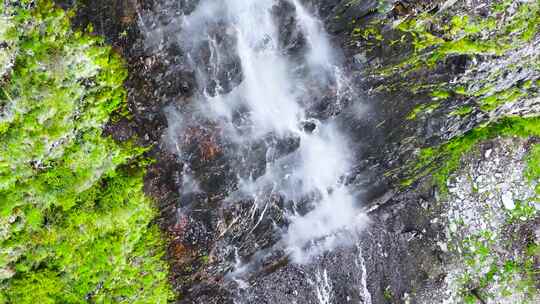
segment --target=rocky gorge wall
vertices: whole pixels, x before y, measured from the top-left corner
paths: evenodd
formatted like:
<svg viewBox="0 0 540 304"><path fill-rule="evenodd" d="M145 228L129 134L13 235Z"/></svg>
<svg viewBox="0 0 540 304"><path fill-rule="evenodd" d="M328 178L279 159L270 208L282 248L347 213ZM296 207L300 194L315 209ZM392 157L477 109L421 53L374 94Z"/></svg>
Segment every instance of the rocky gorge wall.
<svg viewBox="0 0 540 304"><path fill-rule="evenodd" d="M331 89L313 102L312 114L320 119L335 118L350 138L358 155L347 183L359 191L371 222L354 246L340 247L320 255L307 264L292 263L282 251L266 257L256 269L238 281L228 276L238 259L247 260L278 242L273 227L287 226L279 200L270 206L259 223L260 210L253 211L249 200L232 205L222 204L227 191L234 185L230 160L224 157L226 148L212 128L195 129L185 137L191 158L189 163L206 193L186 195L181 192L188 182L183 173L187 162L171 152L166 142L168 106L189 104L199 88L185 51L172 37L179 31L178 16L194 11L198 1L164 1L100 0L75 3L77 25L94 24L95 32L104 36L128 62L128 99L131 116L109 125L106 130L120 141L136 134L142 145L153 145L148 155L156 159L147 176L145 189L158 203L161 214L158 221L169 240L170 279L182 303L536 303L539 277L538 162L540 60L539 1L336 1L303 1L322 19L333 44L343 53L344 69L359 95L338 105ZM295 14L288 1L277 1L273 14L278 21L282 48L291 59L299 55L306 39L295 30ZM224 62L228 74L218 75L230 91L243 77L234 57ZM202 47L198 63L205 68L211 56L209 47ZM253 163L261 162L256 147L252 148ZM283 143L283 154L294 147L294 143ZM238 250L232 254L227 248L233 244Z"/></svg>

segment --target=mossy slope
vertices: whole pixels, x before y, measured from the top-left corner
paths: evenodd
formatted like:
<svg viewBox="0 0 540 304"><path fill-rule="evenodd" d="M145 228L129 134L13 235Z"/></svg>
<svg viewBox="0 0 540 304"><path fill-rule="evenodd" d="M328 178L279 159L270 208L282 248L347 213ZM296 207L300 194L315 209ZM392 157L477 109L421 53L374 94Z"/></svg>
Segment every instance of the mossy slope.
<svg viewBox="0 0 540 304"><path fill-rule="evenodd" d="M118 113L125 101L126 93L122 85L126 75L122 60L99 38L71 29L69 14L57 8L49 1L6 1L0 1L0 61L3 67L0 76L0 303L166 303L171 296L167 280L167 265L162 259L163 251L159 229L150 223L155 215L150 199L143 194L144 163L141 156L144 150L129 143L118 143L102 134L102 128L114 113Z"/></svg>
<svg viewBox="0 0 540 304"><path fill-rule="evenodd" d="M398 92L404 97L399 105L405 129L416 133L401 141L411 144L401 149L408 152L419 151L403 168L394 169L387 174L391 176L398 171L405 173L399 175L403 185L410 185L419 178L432 174L444 193L447 176L459 167L461 157L480 141L499 136L518 135L524 137L539 135L538 128L540 86L540 0L514 1L505 0L483 1L481 6L464 1L453 1L424 1L427 5L400 2L394 3L394 8L361 24L352 19L350 36L352 45L356 45L368 60L361 71L366 78L373 79L376 86L373 91L385 100L386 96L393 96ZM423 130L438 128L428 133Z"/></svg>

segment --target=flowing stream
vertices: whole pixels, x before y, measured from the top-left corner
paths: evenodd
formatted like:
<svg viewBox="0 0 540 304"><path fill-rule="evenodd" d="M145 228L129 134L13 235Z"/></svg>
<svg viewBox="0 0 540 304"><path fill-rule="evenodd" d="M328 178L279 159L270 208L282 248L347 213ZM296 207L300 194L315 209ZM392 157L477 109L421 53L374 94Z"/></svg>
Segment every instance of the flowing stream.
<svg viewBox="0 0 540 304"><path fill-rule="evenodd" d="M159 34L162 39L177 42L185 53L196 77L197 91L189 102L175 104L167 109L169 128L167 136L171 148L184 162L182 195L211 191L201 185L200 169L193 160L193 151L185 135L202 134L196 145L205 150L211 159L217 153L224 160L223 166L233 173L225 177L234 181L223 198L223 204L234 204L241 201L252 202L254 222L252 232L265 217L268 210L278 202L284 212L287 225L276 225L275 232L280 238L267 252L276 249L283 250L290 261L303 263L339 245L353 245L359 232L368 221L357 196L346 183L355 155L347 136L340 130L330 106L346 104L354 94L340 66L340 59L331 44L321 21L297 0L202 0L192 12L178 17L176 26L181 29L171 37L163 37L164 32L152 32L147 39L150 46ZM317 280L325 283L320 292L321 301L329 304L330 287L325 270ZM237 262L233 273L240 277L246 268L245 263ZM287 23L287 32L279 27ZM276 14L278 8L288 12ZM291 17L279 19L283 15Z"/></svg>

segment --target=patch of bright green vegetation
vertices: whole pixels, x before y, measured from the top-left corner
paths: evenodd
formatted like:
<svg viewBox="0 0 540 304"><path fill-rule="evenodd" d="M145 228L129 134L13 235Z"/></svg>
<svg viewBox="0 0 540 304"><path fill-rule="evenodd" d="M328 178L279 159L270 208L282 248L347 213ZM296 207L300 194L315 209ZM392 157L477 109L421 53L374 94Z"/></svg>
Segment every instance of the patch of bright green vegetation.
<svg viewBox="0 0 540 304"><path fill-rule="evenodd" d="M13 66L3 70L0 78L0 303L166 303L172 294L168 285L168 268L162 257L164 253L159 229L150 223L155 215L152 203L143 193L144 162L140 156L145 150L128 143L118 143L102 134L102 129L112 115L125 101L126 92L123 87L126 71L121 60L100 38L72 30L68 15L49 1L6 1L0 1L0 37L0 50L0 58L12 57Z"/></svg>
<svg viewBox="0 0 540 304"><path fill-rule="evenodd" d="M448 92L445 90L448 84L438 83L424 83L422 84L415 84L411 86L410 86L409 90L414 94L430 93L433 97L435 97L433 93L432 95L431 93L435 92ZM402 88L402 86L399 87ZM447 98L442 98L445 99Z"/></svg>
<svg viewBox="0 0 540 304"><path fill-rule="evenodd" d="M529 181L537 183L536 188L537 200L540 200L540 144L535 144L531 149L527 158L527 168L525 174Z"/></svg>
<svg viewBox="0 0 540 304"><path fill-rule="evenodd" d="M362 38L366 40L370 39L374 39L379 41L383 41L383 37L378 29L374 27L369 27L362 29L358 27L355 27L352 32L351 34L353 38Z"/></svg>
<svg viewBox="0 0 540 304"><path fill-rule="evenodd" d="M477 103L473 106L469 101L468 105L449 114L453 116L465 116L476 109L489 113L503 105L540 96L540 82L537 75L540 71L540 58L537 52L525 52L519 56L515 55L504 57L508 52L531 47L531 42L537 36L540 29L540 0L521 2L503 0L490 2L483 10L482 16L466 8L466 4L459 2L452 8L433 13L424 11L404 17L390 29L381 19L374 19L362 28L358 27L353 31L352 39L361 39L368 52L377 50L373 55L379 55L381 46L401 55L405 50L411 50L409 57L397 55L395 59L383 58L384 65L373 65L372 73L385 77L407 77L404 82L387 79L391 82L377 87L377 92L401 90L405 88L415 95L434 94L448 92L449 96L440 99L455 97L461 101L467 98ZM441 82L434 77L425 76L431 69L435 75L439 75L439 68L445 68L437 65L455 55L464 55L470 58L482 56L495 56L493 67L488 69L483 65L472 64L466 67L468 73L452 82ZM528 79L522 80L519 75L524 75L523 69L528 71ZM416 117L413 111L409 117ZM470 59L466 62L475 62Z"/></svg>
<svg viewBox="0 0 540 304"><path fill-rule="evenodd" d="M447 91L440 90L436 90L431 93L431 97L432 96L434 100L443 100L448 99L451 95L451 93Z"/></svg>
<svg viewBox="0 0 540 304"><path fill-rule="evenodd" d="M494 110L505 104L511 104L524 99L531 99L540 96L540 86L538 82L533 79L529 79L525 81L519 79L509 79L500 74L507 73L516 73L516 71L525 68L532 68L531 72L536 73L540 72L540 66L535 67L533 63L539 60L538 54L531 57L522 58L520 64L495 68L488 74L487 79L479 79L480 86L476 83L472 83L471 88L460 87L456 89L456 95L459 88L460 94L464 96L473 97L481 110L487 112ZM494 84L513 82L507 89L497 90Z"/></svg>
<svg viewBox="0 0 540 304"><path fill-rule="evenodd" d="M540 136L540 117L527 118L515 117L502 118L499 122L478 127L468 132L462 136L452 139L447 143L437 147L430 147L421 150L416 163L409 168L408 173L410 177L402 182L403 186L408 186L421 177L431 174L439 188L444 194L447 190L447 180L450 175L459 168L462 156L473 148L478 142L499 136L518 136L523 137L536 136Z"/></svg>
<svg viewBox="0 0 540 304"><path fill-rule="evenodd" d="M537 216L537 211L535 207L531 202L525 201L516 201L514 209L508 211L508 223L525 222L533 219Z"/></svg>
<svg viewBox="0 0 540 304"><path fill-rule="evenodd" d="M527 166L526 175L529 180L539 180L540 178L540 144L535 144L531 149L527 161Z"/></svg>
<svg viewBox="0 0 540 304"><path fill-rule="evenodd" d="M204 264L208 264L210 262L210 258L209 255L204 255L200 257L201 262Z"/></svg>
<svg viewBox="0 0 540 304"><path fill-rule="evenodd" d="M464 106L455 110L448 114L451 116L466 116L472 112L473 110L474 109L470 106Z"/></svg>
<svg viewBox="0 0 540 304"><path fill-rule="evenodd" d="M406 118L409 120L413 120L417 118L418 115L422 113L426 114L430 114L440 106L440 103L431 103L427 104L422 104L417 106L408 114Z"/></svg>
<svg viewBox="0 0 540 304"><path fill-rule="evenodd" d="M425 12L404 19L394 28L410 38L401 41L410 41L413 47L413 54L407 60L390 67L385 67L380 70L381 75L389 75L397 72L408 73L423 67L431 67L452 55L491 55L500 56L511 50L531 41L538 33L540 21L540 1L520 2L515 11L506 6L502 6L494 2L489 9L490 13L488 17L473 15L455 15L449 10L436 14ZM501 21L500 15L501 8L507 16Z"/></svg>
<svg viewBox="0 0 540 304"><path fill-rule="evenodd" d="M536 243L532 243L528 245L526 251L526 255L531 258L540 257L540 245Z"/></svg>
<svg viewBox="0 0 540 304"><path fill-rule="evenodd" d="M479 102L481 105L481 109L485 111L489 111L495 109L499 106L503 104L512 103L516 101L521 98L530 95L525 91L516 87L512 87L512 88L481 98Z"/></svg>
<svg viewBox="0 0 540 304"><path fill-rule="evenodd" d="M392 292L390 288L390 286L387 286L384 291L383 294L383 298L387 301L389 302L393 300L393 296Z"/></svg>

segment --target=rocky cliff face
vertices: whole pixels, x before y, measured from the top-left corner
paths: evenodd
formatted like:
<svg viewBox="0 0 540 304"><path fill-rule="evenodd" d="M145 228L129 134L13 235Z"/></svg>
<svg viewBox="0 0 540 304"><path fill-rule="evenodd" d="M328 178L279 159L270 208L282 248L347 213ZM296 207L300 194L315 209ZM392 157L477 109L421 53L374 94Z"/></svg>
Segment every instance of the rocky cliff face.
<svg viewBox="0 0 540 304"><path fill-rule="evenodd" d="M344 183L358 194L359 206L369 216L369 223L352 245L336 247L314 257L309 263L295 263L279 245L281 232L292 224L286 217L287 202L276 196L263 208L255 208L252 200L246 199L227 204L224 199L238 187L238 171L262 176L267 168L269 141L278 158L295 153L300 144L298 137L268 138L245 147L243 162L230 156L239 149L221 136L219 127L209 121L180 132L171 122L183 118L202 91L212 96L233 91L246 77L235 49L235 38L225 24L207 28L212 40L196 45L197 49L185 50L198 37L177 38L182 31L181 16L193 14L200 1L117 1L91 1L76 7L80 26L92 22L97 33L105 35L126 58L131 73L127 84L132 118L109 125L109 132L120 140L136 134L143 144L154 145L150 155L156 159L147 176L147 192L155 198L161 208L160 224L170 239L168 257L171 267L171 280L179 294L179 303L522 303L538 301L539 235L537 177L533 172L538 160L532 153L539 131L537 116L539 111L540 46L538 1L361 1L317 0L303 1L304 7L321 19L334 47L340 51L341 67L355 93L339 99L335 88L314 85L306 107L309 117L322 121L335 120L351 142L356 157ZM276 1L271 11L278 29L280 50L293 62L306 52L308 38L298 28L297 8L288 1ZM179 155L170 144L181 142L184 153ZM241 276L230 275L244 265L250 266ZM220 60L215 65L215 48L222 49ZM196 180L201 191L188 191ZM212 76L201 81L201 71Z"/></svg>

